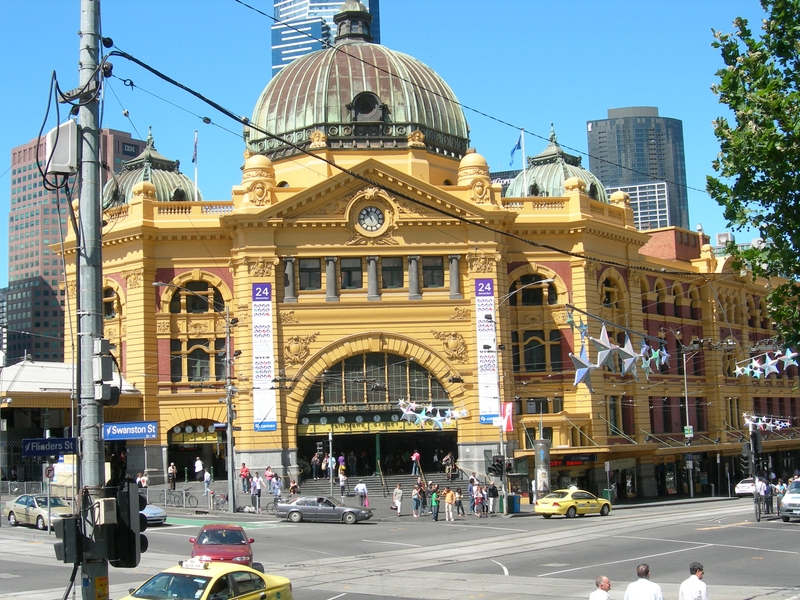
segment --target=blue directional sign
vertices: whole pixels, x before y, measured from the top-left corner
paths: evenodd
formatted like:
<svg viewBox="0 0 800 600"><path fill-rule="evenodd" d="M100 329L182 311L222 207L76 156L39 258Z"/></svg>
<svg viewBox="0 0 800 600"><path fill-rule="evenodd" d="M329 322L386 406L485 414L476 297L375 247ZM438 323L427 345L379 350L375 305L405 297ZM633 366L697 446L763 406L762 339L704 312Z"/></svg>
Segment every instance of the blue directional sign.
<svg viewBox="0 0 800 600"><path fill-rule="evenodd" d="M76 454L77 450L76 438L40 438L36 439L23 439L22 452L22 457L46 456L50 456L70 454Z"/></svg>
<svg viewBox="0 0 800 600"><path fill-rule="evenodd" d="M132 422L110 423L104 424L103 433L103 437L105 441L124 440L149 439L158 439L158 424L155 420L147 422Z"/></svg>

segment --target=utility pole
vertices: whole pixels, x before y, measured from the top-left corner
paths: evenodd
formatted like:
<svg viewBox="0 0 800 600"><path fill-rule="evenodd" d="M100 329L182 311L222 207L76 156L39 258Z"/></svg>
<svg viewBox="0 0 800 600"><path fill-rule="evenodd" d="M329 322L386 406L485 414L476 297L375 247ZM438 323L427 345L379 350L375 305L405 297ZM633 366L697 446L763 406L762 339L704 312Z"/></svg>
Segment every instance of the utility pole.
<svg viewBox="0 0 800 600"><path fill-rule="evenodd" d="M231 328L233 324L230 317L230 313L228 303L225 303L225 375L226 383L225 387L226 393L225 397L227 421L226 436L228 455L228 499L230 510L232 514L236 512L236 497L234 475L235 477L235 466L233 429L234 417L233 402L234 388L232 384L232 367L233 357L231 351Z"/></svg>
<svg viewBox="0 0 800 600"><path fill-rule="evenodd" d="M79 293L77 315L78 319L79 355L81 370L79 399L80 403L81 471L82 477L81 512L87 515L94 498L103 497L105 454L102 436L103 414L102 399L95 399L95 382L97 375L93 372L94 340L102 337L101 283L102 271L101 244L100 159L100 132L98 95L101 78L98 68L100 53L100 2L93 0L81 0L80 7L79 80L80 99L79 120L81 140L79 204L82 242L78 247ZM82 600L108 600L108 564L103 527L93 527L94 531L86 531L86 536L95 540L87 549L82 567Z"/></svg>

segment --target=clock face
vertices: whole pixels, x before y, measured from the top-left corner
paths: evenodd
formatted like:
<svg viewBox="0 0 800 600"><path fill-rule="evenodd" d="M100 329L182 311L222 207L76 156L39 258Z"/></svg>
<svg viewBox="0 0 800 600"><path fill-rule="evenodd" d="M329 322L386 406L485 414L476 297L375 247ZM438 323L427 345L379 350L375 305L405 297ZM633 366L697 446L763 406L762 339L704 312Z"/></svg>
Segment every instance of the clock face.
<svg viewBox="0 0 800 600"><path fill-rule="evenodd" d="M374 415L373 420L377 423L381 421L381 416L379 415Z"/></svg>
<svg viewBox="0 0 800 600"><path fill-rule="evenodd" d="M194 429L192 425L186 425L185 428L185 432L187 433L191 433L195 430Z"/></svg>
<svg viewBox="0 0 800 600"><path fill-rule="evenodd" d="M196 432L199 433L203 433L205 430L203 425L198 425L196 429Z"/></svg>
<svg viewBox="0 0 800 600"><path fill-rule="evenodd" d="M337 419L337 421L341 424L345 423L346 420L344 416L339 416Z"/></svg>
<svg viewBox="0 0 800 600"><path fill-rule="evenodd" d="M355 420L357 423L361 423L363 422L363 418L361 415L357 415L355 418Z"/></svg>
<svg viewBox="0 0 800 600"><path fill-rule="evenodd" d="M320 424L324 425L327 424L327 417L324 417L324 416L319 419Z"/></svg>
<svg viewBox="0 0 800 600"><path fill-rule="evenodd" d="M358 216L358 223L365 231L374 232L380 229L383 225L385 221L385 217L382 210L374 206L367 206L361 210Z"/></svg>
<svg viewBox="0 0 800 600"><path fill-rule="evenodd" d="M173 427L173 432L177 434L177 433L181 433L182 430L181 429L180 425L177 425Z"/></svg>
<svg viewBox="0 0 800 600"><path fill-rule="evenodd" d="M394 422L398 422L399 420L399 415L397 414L392 414L391 419Z"/></svg>
<svg viewBox="0 0 800 600"><path fill-rule="evenodd" d="M309 423L310 422L308 417L304 417L301 419L301 423L304 425L308 425Z"/></svg>

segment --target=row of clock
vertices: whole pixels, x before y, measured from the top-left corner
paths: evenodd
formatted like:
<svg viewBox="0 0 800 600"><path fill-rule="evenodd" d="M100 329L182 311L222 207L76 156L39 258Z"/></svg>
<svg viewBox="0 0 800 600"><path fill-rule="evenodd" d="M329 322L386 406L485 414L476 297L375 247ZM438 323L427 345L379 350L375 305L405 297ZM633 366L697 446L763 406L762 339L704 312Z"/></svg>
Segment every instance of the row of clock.
<svg viewBox="0 0 800 600"><path fill-rule="evenodd" d="M195 432L200 433L204 433L207 429L202 425L198 425L194 426L190 424L189 425L183 426L177 425L173 427L173 433L177 434L185 432L189 434Z"/></svg>
<svg viewBox="0 0 800 600"><path fill-rule="evenodd" d="M328 423L328 418L324 416L319 418L319 424L324 425ZM356 415L354 419L356 423L361 423L364 421L364 417L360 415ZM301 424L306 425L312 423L308 417L303 417L301 420ZM339 416L336 421L341 424L345 423L347 420L345 416ZM391 414L391 420L395 422L399 421L400 415L396 414ZM377 423L381 421L382 419L381 415L373 415L373 421Z"/></svg>

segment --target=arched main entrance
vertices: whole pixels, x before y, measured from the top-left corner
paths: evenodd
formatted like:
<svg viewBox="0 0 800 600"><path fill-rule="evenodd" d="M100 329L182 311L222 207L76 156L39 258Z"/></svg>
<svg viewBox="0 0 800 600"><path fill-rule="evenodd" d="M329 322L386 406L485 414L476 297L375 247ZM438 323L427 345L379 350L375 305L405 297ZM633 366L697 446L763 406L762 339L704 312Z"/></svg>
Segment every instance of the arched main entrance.
<svg viewBox="0 0 800 600"><path fill-rule="evenodd" d="M442 457L449 452L456 453L457 433L455 419L438 425L429 421L419 426L403 418L398 404L401 399L425 408L430 416L453 409L453 403L441 381L430 371L414 359L389 352L366 352L348 357L322 371L308 390L299 411L298 440L298 458L301 465L307 464L319 449L329 452L331 441L335 458L344 453L349 475L372 475L377 469L378 462L385 473L410 472L409 455L417 450L421 453L423 470L435 469L434 453L438 451Z"/></svg>

